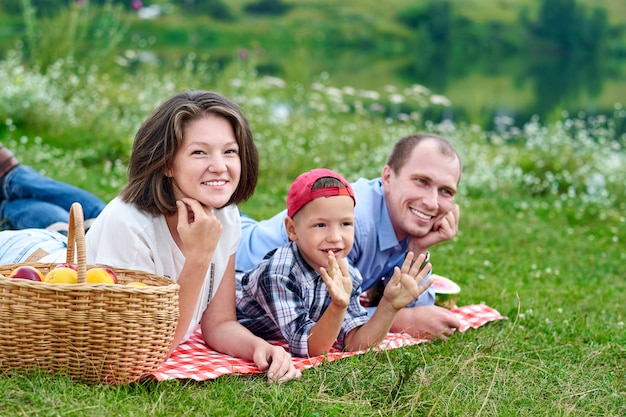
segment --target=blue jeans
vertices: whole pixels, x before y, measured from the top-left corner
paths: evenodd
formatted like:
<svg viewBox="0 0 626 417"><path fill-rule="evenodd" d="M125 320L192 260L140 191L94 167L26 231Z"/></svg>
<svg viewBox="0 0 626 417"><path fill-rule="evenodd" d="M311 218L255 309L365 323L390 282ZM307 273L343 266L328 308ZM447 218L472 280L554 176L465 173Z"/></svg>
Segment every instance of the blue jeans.
<svg viewBox="0 0 626 417"><path fill-rule="evenodd" d="M30 167L18 165L0 179L0 227L7 229L45 228L57 222L69 222L69 209L74 202L79 202L82 206L85 220L97 217L106 204L93 194L74 186L45 177Z"/></svg>

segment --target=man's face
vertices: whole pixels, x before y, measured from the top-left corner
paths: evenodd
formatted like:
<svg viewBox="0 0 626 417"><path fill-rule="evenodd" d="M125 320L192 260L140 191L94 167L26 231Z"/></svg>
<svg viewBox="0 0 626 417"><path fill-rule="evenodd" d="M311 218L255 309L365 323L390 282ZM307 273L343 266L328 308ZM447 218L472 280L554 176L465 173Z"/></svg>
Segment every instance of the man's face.
<svg viewBox="0 0 626 417"><path fill-rule="evenodd" d="M433 140L424 140L414 147L408 160L399 172L395 172L387 164L382 170L382 180L391 221L398 239L402 240L408 235L416 237L422 237L429 233L438 220L452 209L461 173L460 162L456 157L446 156L439 150L437 142Z"/></svg>

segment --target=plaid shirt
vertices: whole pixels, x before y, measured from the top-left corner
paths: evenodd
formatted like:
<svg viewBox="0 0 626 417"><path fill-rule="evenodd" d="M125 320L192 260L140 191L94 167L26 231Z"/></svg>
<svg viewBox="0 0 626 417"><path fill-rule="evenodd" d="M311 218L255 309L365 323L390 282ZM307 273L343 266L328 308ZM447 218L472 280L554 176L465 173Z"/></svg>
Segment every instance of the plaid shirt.
<svg viewBox="0 0 626 417"><path fill-rule="evenodd" d="M332 300L320 274L308 265L299 252L294 241L271 252L258 266L244 275L237 283L237 317L240 323L257 335L268 340L286 339L291 353L296 356L308 356L308 338L312 327L319 320ZM343 350L346 334L355 328L359 327L367 322L367 312L359 303L362 278L357 269L349 263L349 273L353 282L352 294L335 347Z"/></svg>

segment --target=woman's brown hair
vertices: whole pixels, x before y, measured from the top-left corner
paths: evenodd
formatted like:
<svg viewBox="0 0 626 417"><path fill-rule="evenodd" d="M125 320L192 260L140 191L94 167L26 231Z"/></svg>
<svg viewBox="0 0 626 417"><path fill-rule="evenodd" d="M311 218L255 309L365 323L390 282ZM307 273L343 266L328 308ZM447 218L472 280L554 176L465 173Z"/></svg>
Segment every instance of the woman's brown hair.
<svg viewBox="0 0 626 417"><path fill-rule="evenodd" d="M247 119L238 105L218 93L206 91L186 91L174 95L162 103L144 122L136 134L128 169L129 181L120 194L123 201L136 205L140 209L155 215L162 214L173 214L176 210L176 200L171 180L166 174L166 170L170 167L183 140L183 133L186 126L193 121L208 116L220 117L226 119L232 127L239 149L241 164L241 177L238 186L226 205L242 203L252 196L258 180L258 152Z"/></svg>

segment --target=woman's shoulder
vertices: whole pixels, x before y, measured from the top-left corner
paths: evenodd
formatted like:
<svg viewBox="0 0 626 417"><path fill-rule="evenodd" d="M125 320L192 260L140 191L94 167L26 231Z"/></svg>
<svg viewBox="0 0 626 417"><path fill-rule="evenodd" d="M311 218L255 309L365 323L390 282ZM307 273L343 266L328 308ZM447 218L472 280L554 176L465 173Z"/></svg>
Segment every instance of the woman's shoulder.
<svg viewBox="0 0 626 417"><path fill-rule="evenodd" d="M120 197L116 197L107 204L91 226L87 235L88 239L98 238L100 236L108 235L111 233L118 233L122 234L144 232L152 229L160 222L155 221L155 216L139 209L135 205L124 202Z"/></svg>
<svg viewBox="0 0 626 417"><path fill-rule="evenodd" d="M149 213L139 209L133 204L124 202L120 197L117 197L112 200L107 205L98 217L102 216L109 219L114 218L123 223L126 222L131 222L135 223L138 221L143 219L148 222L152 222L155 216Z"/></svg>

